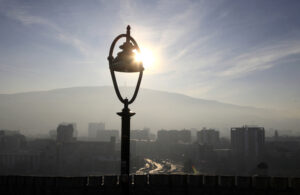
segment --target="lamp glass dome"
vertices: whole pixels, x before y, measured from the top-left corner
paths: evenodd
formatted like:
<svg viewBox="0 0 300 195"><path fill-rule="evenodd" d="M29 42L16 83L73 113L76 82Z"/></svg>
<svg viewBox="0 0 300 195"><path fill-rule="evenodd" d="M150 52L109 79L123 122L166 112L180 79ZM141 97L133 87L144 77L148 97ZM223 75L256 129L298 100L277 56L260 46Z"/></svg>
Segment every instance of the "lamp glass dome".
<svg viewBox="0 0 300 195"><path fill-rule="evenodd" d="M117 57L112 60L111 67L112 70L120 72L129 72L127 73L134 72L139 72L144 70L143 63L136 60L135 57L136 54L134 53L135 47L130 41L126 41L119 48L123 50L117 54Z"/></svg>

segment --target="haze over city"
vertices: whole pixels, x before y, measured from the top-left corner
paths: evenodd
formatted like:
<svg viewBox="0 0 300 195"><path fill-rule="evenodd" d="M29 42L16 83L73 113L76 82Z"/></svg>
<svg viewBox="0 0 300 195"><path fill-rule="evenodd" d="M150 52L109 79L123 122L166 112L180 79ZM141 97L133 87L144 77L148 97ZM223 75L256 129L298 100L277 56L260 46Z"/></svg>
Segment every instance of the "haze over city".
<svg viewBox="0 0 300 195"><path fill-rule="evenodd" d="M107 87L81 87L60 89L48 91L32 92L7 95L0 95L0 108L1 106L0 120L1 128L6 129L16 129L27 135L48 135L49 129L56 129L57 125L62 122L67 122L76 123L79 136L86 136L88 132L88 123L93 122L105 122L107 129L116 129L121 130L120 119L116 114L122 107L115 94L113 87L105 86ZM252 125L263 126L268 130L274 129L268 133L274 134L274 130L277 129L287 132L283 134L299 135L299 119L277 110L238 106L202 99L198 99L176 93L169 93L161 91L145 89L141 89L135 102L129 107L138 114L133 116L131 125L132 129L142 129L146 127L151 129L154 134L161 129L201 129L205 127L217 128L223 136L229 137L230 131L230 127L248 124ZM126 92L133 91L133 88L121 88L121 92Z"/></svg>

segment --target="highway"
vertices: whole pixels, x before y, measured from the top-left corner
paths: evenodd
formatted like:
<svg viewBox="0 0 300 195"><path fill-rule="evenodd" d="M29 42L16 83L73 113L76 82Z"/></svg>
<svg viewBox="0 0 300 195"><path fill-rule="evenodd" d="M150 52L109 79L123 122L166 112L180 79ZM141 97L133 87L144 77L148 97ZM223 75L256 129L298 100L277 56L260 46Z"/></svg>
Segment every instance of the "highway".
<svg viewBox="0 0 300 195"><path fill-rule="evenodd" d="M140 175L145 174L184 174L183 169L183 165L173 162L172 162L169 160L167 160L155 161L148 158L145 158L145 166L136 171L136 174Z"/></svg>

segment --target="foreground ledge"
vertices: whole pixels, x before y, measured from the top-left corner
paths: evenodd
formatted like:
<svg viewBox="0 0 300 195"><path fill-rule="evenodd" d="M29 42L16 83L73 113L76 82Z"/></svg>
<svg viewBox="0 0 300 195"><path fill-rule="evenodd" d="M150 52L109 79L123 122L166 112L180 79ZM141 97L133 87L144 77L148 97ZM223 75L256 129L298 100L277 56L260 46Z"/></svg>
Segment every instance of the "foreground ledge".
<svg viewBox="0 0 300 195"><path fill-rule="evenodd" d="M201 175L130 175L129 179L127 179L130 190L130 194L207 194L215 195L230 194L278 194L282 195L287 194L300 194L300 178L272 177L267 177L255 176L251 177L243 176L223 176ZM106 176L70 177L51 177L29 176L0 176L0 194L107 194L111 195L116 194L122 194L121 186L119 181L124 180L121 176L113 175L108 175Z"/></svg>

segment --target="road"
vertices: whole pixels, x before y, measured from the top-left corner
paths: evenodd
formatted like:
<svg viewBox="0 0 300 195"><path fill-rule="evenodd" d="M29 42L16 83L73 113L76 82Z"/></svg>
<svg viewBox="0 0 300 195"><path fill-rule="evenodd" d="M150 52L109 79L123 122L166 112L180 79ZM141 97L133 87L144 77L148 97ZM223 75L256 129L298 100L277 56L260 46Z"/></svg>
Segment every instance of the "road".
<svg viewBox="0 0 300 195"><path fill-rule="evenodd" d="M183 165L182 165L178 163L170 162L172 161L168 160L155 161L148 158L145 158L145 166L136 171L136 174L183 174Z"/></svg>

